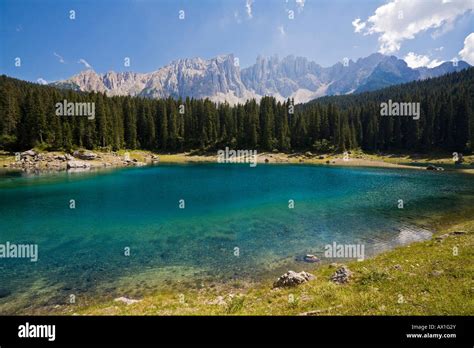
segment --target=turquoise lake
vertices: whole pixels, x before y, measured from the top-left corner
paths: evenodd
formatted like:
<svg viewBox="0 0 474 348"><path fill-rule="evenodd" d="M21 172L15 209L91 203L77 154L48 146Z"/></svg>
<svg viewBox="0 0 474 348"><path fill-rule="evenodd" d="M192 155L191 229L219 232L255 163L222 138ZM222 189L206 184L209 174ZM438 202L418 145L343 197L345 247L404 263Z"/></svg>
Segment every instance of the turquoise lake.
<svg viewBox="0 0 474 348"><path fill-rule="evenodd" d="M161 164L156 166L84 173L62 173L27 176L14 172L0 172L0 243L37 244L39 256L37 263L26 259L0 258L0 314L30 313L36 308L66 303L69 295L111 298L122 296L138 297L161 288L200 287L213 282L255 281L273 278L290 269L297 270L310 269L316 266L300 261L303 255L310 253L323 257L324 246L335 242L343 244L363 244L368 255L413 241L429 238L430 225L425 223L432 216L456 211L474 203L474 184L471 175L417 170L336 167L302 165L262 165L252 168L247 165L225 164L205 164L171 165ZM399 199L404 200L404 209L398 209ZM289 209L289 200L294 200L294 209ZM70 208L70 200L75 200L75 209ZM184 209L180 209L180 200L184 200Z"/></svg>

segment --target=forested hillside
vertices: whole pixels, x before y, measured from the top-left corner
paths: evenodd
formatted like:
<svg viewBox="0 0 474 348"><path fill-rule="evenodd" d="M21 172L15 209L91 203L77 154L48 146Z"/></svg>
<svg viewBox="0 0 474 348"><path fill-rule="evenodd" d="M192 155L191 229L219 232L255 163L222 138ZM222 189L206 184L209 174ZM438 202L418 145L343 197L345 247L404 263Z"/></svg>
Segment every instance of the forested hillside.
<svg viewBox="0 0 474 348"><path fill-rule="evenodd" d="M306 104L296 106L292 114L292 100L281 103L272 97L264 97L258 104L254 99L232 107L227 104L216 104L208 100L187 99L183 100L165 99L161 100L132 97L108 97L99 93L83 93L30 83L10 78L4 75L0 76L0 148L7 150L21 150L37 146L47 149L60 149L69 150L75 147L113 149L143 149L172 152L199 149L212 151L227 146L237 149L277 150L281 151L308 150L320 152L341 151L357 148L367 151L453 151L468 152L474 148L474 67L463 71L428 80L415 82L361 94L322 98ZM419 102L421 106L420 120L415 120L410 117L380 116L380 103L390 100L397 102ZM57 116L55 104L64 100L71 102L95 102L95 120L89 120L85 117Z"/></svg>

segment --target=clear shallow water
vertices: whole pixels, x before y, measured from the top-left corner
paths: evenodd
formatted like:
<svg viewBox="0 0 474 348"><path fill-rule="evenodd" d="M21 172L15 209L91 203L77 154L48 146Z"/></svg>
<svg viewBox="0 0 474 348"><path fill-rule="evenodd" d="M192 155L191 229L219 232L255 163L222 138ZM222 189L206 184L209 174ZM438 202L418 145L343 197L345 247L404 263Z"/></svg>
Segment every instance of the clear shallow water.
<svg viewBox="0 0 474 348"><path fill-rule="evenodd" d="M21 259L0 259L0 288L10 294L0 298L0 313L28 312L33 307L66 303L69 294L100 297L138 296L161 287L199 286L208 281L258 280L264 277L273 277L288 269L303 269L315 267L296 260L307 253L322 253L324 245L334 242L348 244L364 244L368 254L428 236L416 222L421 218L458 209L473 201L474 189L472 177L461 174L406 170L289 165L260 165L255 168L244 165L195 164L191 165L164 165L102 172L46 175L25 177L10 172L0 175L0 243L37 243L39 248L39 259L36 263ZM405 209L397 209L398 199L404 199ZM178 209L179 199L185 199L185 209ZM295 209L288 209L289 199L295 200ZM75 199L76 209L69 209L70 199ZM132 254L128 257L123 254L127 246ZM240 256L234 255L237 246Z"/></svg>

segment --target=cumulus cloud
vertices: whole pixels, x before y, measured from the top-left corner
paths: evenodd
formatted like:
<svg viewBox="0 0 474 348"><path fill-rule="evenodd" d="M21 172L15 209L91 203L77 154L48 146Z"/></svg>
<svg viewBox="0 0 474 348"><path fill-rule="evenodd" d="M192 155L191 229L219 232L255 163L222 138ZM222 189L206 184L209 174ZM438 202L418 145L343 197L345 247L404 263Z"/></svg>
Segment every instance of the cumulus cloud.
<svg viewBox="0 0 474 348"><path fill-rule="evenodd" d="M460 57L471 65L474 65L474 33L471 33L466 37L464 41L464 45L463 49L459 52Z"/></svg>
<svg viewBox="0 0 474 348"><path fill-rule="evenodd" d="M417 55L417 54L413 52L409 52L404 58L405 61L410 68L414 68L425 67L432 68L437 66L443 63L443 61L440 61L436 59L432 59L429 57L425 55Z"/></svg>
<svg viewBox="0 0 474 348"><path fill-rule="evenodd" d="M399 50L403 41L415 38L417 34L430 30L437 30L432 34L437 37L452 28L454 23L461 15L474 9L474 1L470 0L432 0L428 1L424 0L393 0L388 3L381 6L376 9L374 14L368 18L366 22L356 20L352 22L356 32L361 32L365 35L378 35L378 40L380 45L379 52L385 54L393 53Z"/></svg>
<svg viewBox="0 0 474 348"><path fill-rule="evenodd" d="M62 56L58 54L55 52L53 52L53 55L58 58L59 62L63 64L65 63L65 61Z"/></svg>
<svg viewBox="0 0 474 348"><path fill-rule="evenodd" d="M79 59L78 63L82 64L87 68L89 69L92 68L91 66L85 59L81 58L82 59Z"/></svg>
<svg viewBox="0 0 474 348"><path fill-rule="evenodd" d="M296 5L298 12L299 12L303 11L305 3L305 0L295 0Z"/></svg>
<svg viewBox="0 0 474 348"><path fill-rule="evenodd" d="M47 85L48 83L46 80L40 77L40 78L37 79L37 83L38 83L42 85Z"/></svg>
<svg viewBox="0 0 474 348"><path fill-rule="evenodd" d="M352 24L354 27L354 32L357 33L361 32L366 26L366 23L363 22L362 23L360 18L356 18L352 23Z"/></svg>
<svg viewBox="0 0 474 348"><path fill-rule="evenodd" d="M246 0L246 10L248 18L252 18L253 16L252 12L252 8L253 0Z"/></svg>

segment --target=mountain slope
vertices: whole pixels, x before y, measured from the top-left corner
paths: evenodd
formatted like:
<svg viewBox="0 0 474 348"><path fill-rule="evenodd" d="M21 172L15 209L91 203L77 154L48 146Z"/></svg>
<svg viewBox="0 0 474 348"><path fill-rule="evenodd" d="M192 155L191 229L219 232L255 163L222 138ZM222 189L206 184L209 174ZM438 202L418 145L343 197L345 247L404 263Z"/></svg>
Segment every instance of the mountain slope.
<svg viewBox="0 0 474 348"><path fill-rule="evenodd" d="M151 98L183 97L208 98L216 102L242 103L251 98L259 99L264 96L273 96L281 101L292 97L296 103L302 103L321 96L347 94L370 91L397 84L434 77L466 68L470 65L460 60L456 67L448 61L435 68L423 68L413 69L407 66L406 62L393 56L387 56L377 53L355 61L349 60L347 64L337 63L330 67L323 67L302 57L289 56L281 59L275 56L268 58L258 56L255 64L242 70L235 64L233 54L223 55L207 60L201 58L179 59L151 73L118 72L97 73L92 70L86 70L66 80L53 83L56 87L85 91L103 92L110 96L120 95L141 96Z"/></svg>

